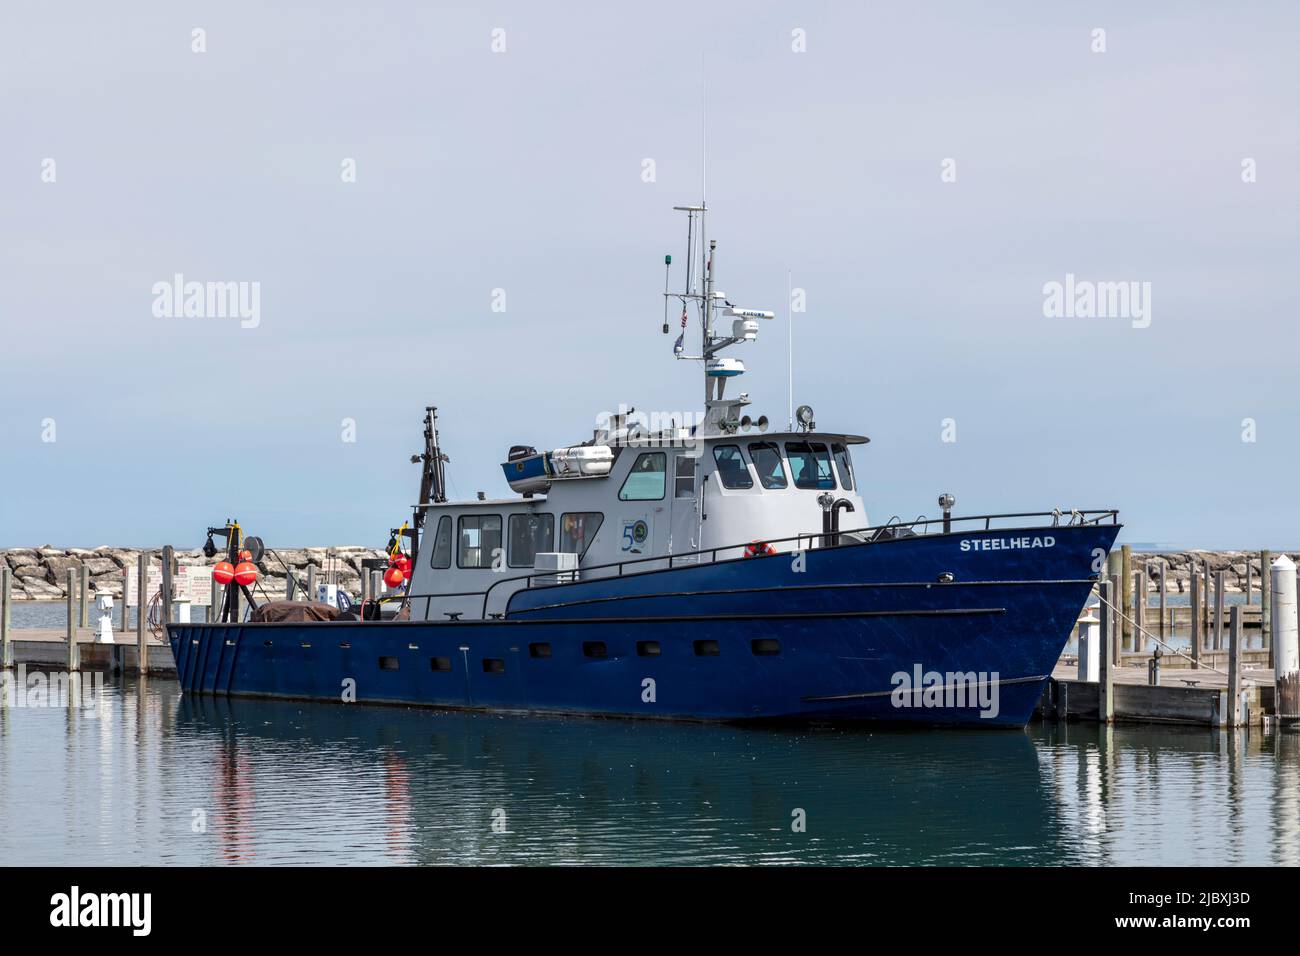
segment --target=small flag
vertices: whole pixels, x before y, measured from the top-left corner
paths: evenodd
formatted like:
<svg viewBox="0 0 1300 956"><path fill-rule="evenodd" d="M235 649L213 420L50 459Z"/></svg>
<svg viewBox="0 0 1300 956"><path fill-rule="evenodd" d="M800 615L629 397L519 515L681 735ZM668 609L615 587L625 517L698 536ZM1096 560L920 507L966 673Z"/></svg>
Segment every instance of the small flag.
<svg viewBox="0 0 1300 956"><path fill-rule="evenodd" d="M688 319L687 311L684 305L681 320L681 326L683 330L686 328Z"/></svg>
<svg viewBox="0 0 1300 956"><path fill-rule="evenodd" d="M673 349L675 355L680 355L684 350L684 332L677 337Z"/></svg>

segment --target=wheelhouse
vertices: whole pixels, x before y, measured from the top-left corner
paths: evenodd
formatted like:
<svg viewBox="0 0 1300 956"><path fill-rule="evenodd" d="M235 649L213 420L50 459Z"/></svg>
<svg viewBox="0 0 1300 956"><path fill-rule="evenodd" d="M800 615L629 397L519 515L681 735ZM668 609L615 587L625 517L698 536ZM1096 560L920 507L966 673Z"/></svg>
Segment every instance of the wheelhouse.
<svg viewBox="0 0 1300 956"><path fill-rule="evenodd" d="M816 536L824 530L823 516L834 503L853 514L845 529L868 525L850 449L869 440L857 435L811 432L738 432L695 439L677 434L612 445L605 474L568 476L531 484L522 497L428 504L412 589L414 614L430 619L475 618L502 612L509 597L532 574L551 573L573 581L621 562L635 562L637 572L666 567L670 558L734 546L738 557L748 543L771 541L770 551L798 550L800 535ZM487 607L483 596L490 588L493 598Z"/></svg>

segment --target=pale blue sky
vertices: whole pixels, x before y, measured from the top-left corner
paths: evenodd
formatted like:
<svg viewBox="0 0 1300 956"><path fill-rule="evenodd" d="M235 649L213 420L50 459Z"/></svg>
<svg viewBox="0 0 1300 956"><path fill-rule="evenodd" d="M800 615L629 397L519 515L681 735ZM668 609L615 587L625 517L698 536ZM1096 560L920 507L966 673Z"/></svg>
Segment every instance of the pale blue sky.
<svg viewBox="0 0 1300 956"><path fill-rule="evenodd" d="M1297 199L1300 14L1293 3L1005 4L996 13L965 3L317 4L6 4L0 11L0 475L0 545L199 544L203 527L232 515L273 544L382 543L416 497L422 406L439 405L454 491L505 493L498 463L512 443L551 447L588 437L597 413L627 402L645 410L694 407L699 367L674 361L661 325L662 254L682 258L683 223L670 206L699 200L701 52L708 53L709 197L722 286L736 303L777 311L759 344L740 350L755 411L785 419L786 269L807 293L808 313L796 317L796 400L816 406L819 425L873 436L856 457L872 519L934 513L937 493L952 490L962 513L1119 506L1131 541L1214 547L1300 545L1298 390ZM1152 322L1044 318L1042 285L1066 277L1152 283ZM179 272L191 279L261 282L261 321L154 318L151 287ZM357 420L357 442L340 441L341 419ZM192 28L206 29L207 53L191 52ZM343 158L356 158L357 182L340 182ZM507 312L490 311L492 289L507 290ZM1241 161L1256 160L1258 182L1242 183ZM957 160L957 182L939 180L946 157ZM1095 27L1106 29L1106 53L1090 52ZM1245 417L1257 420L1257 442L1240 440ZM489 50L496 27L505 28L507 53ZM806 30L807 53L791 51L793 29ZM942 420L952 417L958 441L940 442ZM57 182L41 182L43 159L55 159ZM657 181L642 182L642 159L656 160ZM42 420L55 420L57 441L42 442Z"/></svg>

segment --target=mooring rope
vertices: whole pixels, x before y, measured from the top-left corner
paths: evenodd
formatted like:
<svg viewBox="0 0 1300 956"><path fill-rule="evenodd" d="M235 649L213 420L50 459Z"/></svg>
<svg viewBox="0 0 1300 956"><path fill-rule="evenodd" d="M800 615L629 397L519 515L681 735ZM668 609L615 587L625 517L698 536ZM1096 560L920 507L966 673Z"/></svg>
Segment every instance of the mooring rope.
<svg viewBox="0 0 1300 956"><path fill-rule="evenodd" d="M1134 620L1126 615L1124 611L1109 602L1098 593L1099 601L1114 610L1122 618L1130 623L1140 632L1154 642L1176 654L1195 664L1201 669L1208 670L1227 677L1227 673L1199 660L1172 646L1149 632ZM1193 634L1191 640L1197 640L1199 635Z"/></svg>

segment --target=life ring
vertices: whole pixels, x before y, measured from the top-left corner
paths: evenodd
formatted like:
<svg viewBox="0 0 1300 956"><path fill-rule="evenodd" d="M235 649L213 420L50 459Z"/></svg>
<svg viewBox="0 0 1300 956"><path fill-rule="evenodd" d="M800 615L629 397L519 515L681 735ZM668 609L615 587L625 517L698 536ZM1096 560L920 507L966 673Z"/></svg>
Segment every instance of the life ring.
<svg viewBox="0 0 1300 956"><path fill-rule="evenodd" d="M771 545L764 541L756 539L747 545L744 554L744 558L749 558L774 555L776 551Z"/></svg>

